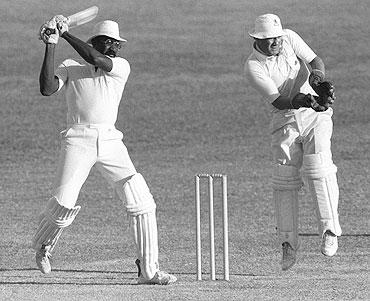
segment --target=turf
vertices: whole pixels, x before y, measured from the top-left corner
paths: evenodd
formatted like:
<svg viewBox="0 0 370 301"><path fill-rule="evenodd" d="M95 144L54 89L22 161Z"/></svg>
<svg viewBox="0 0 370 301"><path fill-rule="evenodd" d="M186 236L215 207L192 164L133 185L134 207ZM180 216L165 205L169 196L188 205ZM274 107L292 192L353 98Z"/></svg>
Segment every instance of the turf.
<svg viewBox="0 0 370 301"><path fill-rule="evenodd" d="M362 300L369 299L369 259L370 137L368 75L370 56L368 49L369 7L367 1L304 1L171 0L111 1L99 2L17 0L0 4L1 43L0 112L0 179L1 232L0 241L0 300ZM100 11L96 21L111 19L119 21L122 34L129 41L123 50L123 55L130 61L132 70L121 104L117 127L124 132L124 141L137 168L145 177L157 201L161 267L179 277L178 283L169 287L139 286L135 284L134 246L127 228L127 219L122 205L96 171L92 171L80 194L78 203L82 209L76 220L63 234L53 256L54 273L44 276L37 271L29 242L37 225L37 217L49 196L56 167L60 132L65 126L65 102L62 94L48 98L41 96L38 90L38 79L44 48L36 36L39 26L48 18L58 13L69 15L90 5L99 5ZM280 272L280 254L275 242L275 226L270 184L269 108L245 82L242 74L243 62L250 52L251 42L245 31L252 27L256 15L272 11L280 16L285 27L296 30L326 63L328 75L337 85L337 99L334 116L333 155L337 166L341 197L339 209L343 233L338 254L330 260L321 255L312 203L307 190L300 194L300 233L302 242L297 264L288 272ZM224 173L228 175L230 238L230 282L208 280L208 255L204 253L204 282L195 282L194 174L205 172ZM220 217L220 205L216 204L217 277L222 279ZM57 62L76 53L62 40L57 51ZM72 30L78 37L88 39L91 28L86 25ZM207 226L202 233L207 248ZM206 223L206 211L201 216Z"/></svg>

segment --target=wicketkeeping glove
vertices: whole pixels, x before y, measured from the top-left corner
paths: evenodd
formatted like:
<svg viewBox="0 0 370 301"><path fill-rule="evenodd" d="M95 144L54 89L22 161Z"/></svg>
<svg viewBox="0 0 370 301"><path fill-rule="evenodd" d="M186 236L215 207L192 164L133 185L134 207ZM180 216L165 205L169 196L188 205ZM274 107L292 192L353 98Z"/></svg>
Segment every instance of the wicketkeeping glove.
<svg viewBox="0 0 370 301"><path fill-rule="evenodd" d="M319 103L319 97L308 94L299 93L291 100L291 104L292 108L297 109L301 107L306 107L311 108L316 111L319 112L325 111L327 110L329 106L323 105Z"/></svg>
<svg viewBox="0 0 370 301"><path fill-rule="evenodd" d="M313 89L317 94L320 97L316 100L319 104L328 108L330 105L334 103L335 97L335 88L332 82L328 81L324 81L324 72L318 69L313 69L309 77L309 83Z"/></svg>
<svg viewBox="0 0 370 301"><path fill-rule="evenodd" d="M59 39L59 32L57 28L57 24L55 20L52 19L48 21L41 26L39 32L39 39L43 41L46 44L57 44Z"/></svg>
<svg viewBox="0 0 370 301"><path fill-rule="evenodd" d="M334 103L335 97L335 88L332 82L328 81L322 81L324 82L320 82L317 86L313 87L315 91L319 96L318 100L317 101L320 105L328 107L332 104Z"/></svg>

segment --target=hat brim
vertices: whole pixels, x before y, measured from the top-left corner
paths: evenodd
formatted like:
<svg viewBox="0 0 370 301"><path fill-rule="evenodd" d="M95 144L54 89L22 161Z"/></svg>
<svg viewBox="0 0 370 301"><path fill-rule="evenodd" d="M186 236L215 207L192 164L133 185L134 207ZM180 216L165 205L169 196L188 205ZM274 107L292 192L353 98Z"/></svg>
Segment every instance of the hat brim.
<svg viewBox="0 0 370 301"><path fill-rule="evenodd" d="M249 31L248 33L251 37L259 39L263 39L274 38L286 35L286 32L283 30L279 31L273 32L261 32Z"/></svg>
<svg viewBox="0 0 370 301"><path fill-rule="evenodd" d="M99 35L95 35L89 38L86 42L87 43L91 44L91 40L95 38L95 37L102 36L106 36L122 42L127 42L127 40L122 38L118 36L115 36L107 34L97 34Z"/></svg>

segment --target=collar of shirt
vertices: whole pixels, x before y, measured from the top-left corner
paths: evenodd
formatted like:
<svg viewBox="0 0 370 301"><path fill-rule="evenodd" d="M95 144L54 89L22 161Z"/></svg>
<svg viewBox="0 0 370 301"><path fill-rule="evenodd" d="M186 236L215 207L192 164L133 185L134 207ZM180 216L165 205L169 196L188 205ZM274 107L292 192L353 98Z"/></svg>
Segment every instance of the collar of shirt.
<svg viewBox="0 0 370 301"><path fill-rule="evenodd" d="M254 47L253 48L253 53L254 55L257 59L259 61L262 63L266 63L267 64L275 61L276 60L278 56L268 56L260 52Z"/></svg>

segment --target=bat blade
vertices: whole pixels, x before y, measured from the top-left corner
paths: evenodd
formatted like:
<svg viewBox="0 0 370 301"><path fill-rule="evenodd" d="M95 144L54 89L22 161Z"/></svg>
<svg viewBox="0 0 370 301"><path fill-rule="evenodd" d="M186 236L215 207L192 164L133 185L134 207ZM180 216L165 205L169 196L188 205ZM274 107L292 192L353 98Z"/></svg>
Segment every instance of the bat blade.
<svg viewBox="0 0 370 301"><path fill-rule="evenodd" d="M68 18L68 22L69 28L72 28L86 23L92 20L97 16L98 12L98 8L97 6L93 6L74 14L67 17Z"/></svg>

